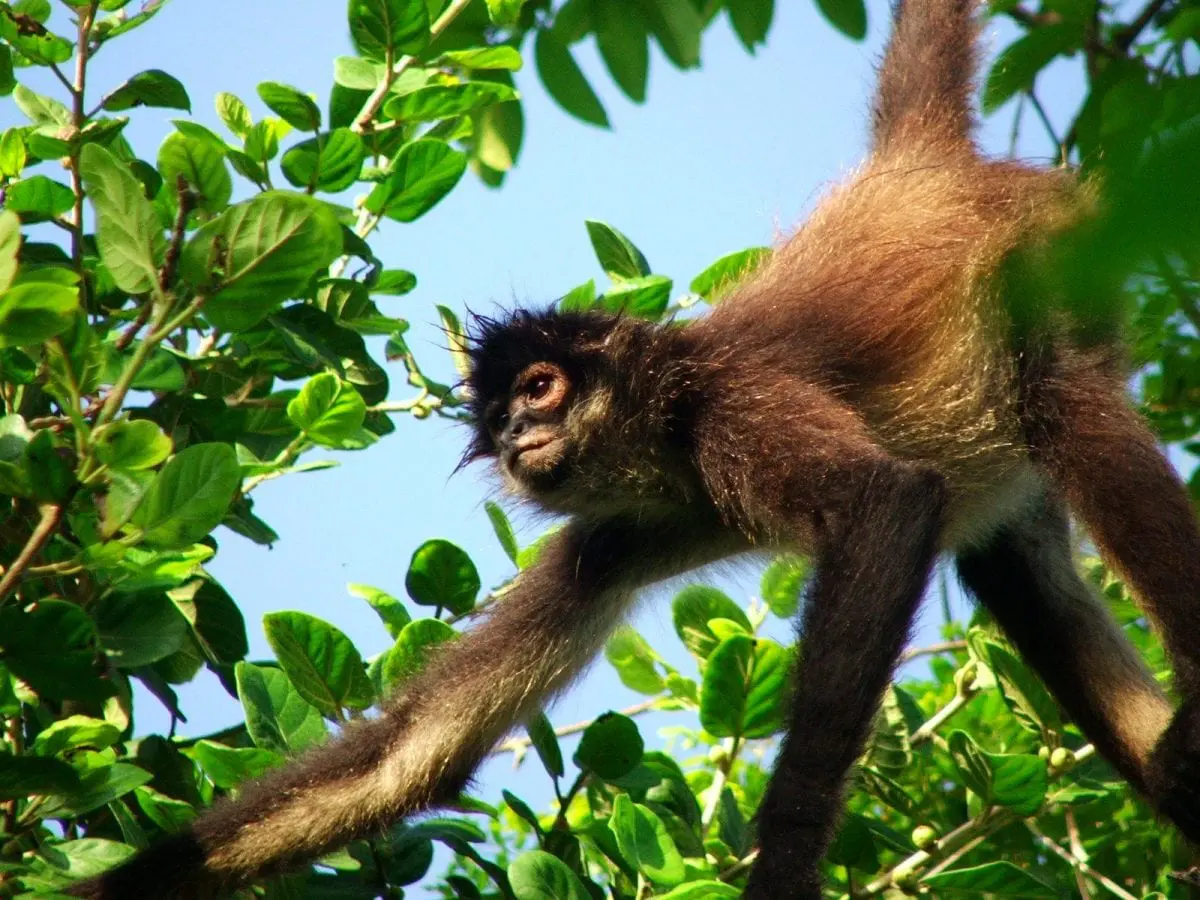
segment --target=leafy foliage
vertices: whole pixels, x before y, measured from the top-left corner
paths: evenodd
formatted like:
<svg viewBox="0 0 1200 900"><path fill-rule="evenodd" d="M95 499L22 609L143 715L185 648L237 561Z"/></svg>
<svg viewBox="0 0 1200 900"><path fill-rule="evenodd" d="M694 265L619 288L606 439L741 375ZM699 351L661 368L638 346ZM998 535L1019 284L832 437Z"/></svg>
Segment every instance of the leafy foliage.
<svg viewBox="0 0 1200 900"><path fill-rule="evenodd" d="M510 77L530 53L547 92L569 115L603 126L608 116L572 49L591 36L614 83L634 102L646 100L652 46L681 69L700 65L701 34L721 11L750 53L769 37L773 0L643 0L621 5L580 0L351 0L346 24L356 55L337 58L326 107L301 88L266 80L258 88L267 118L230 93L214 98L226 136L181 117L156 154L130 145L122 129L146 107L190 111L195 98L166 70L137 71L90 106L82 100L89 55L157 17L159 0L129 10L121 0L70 4L70 16L41 0L0 3L0 90L27 121L0 131L0 708L5 724L0 761L0 896L52 892L126 858L150 840L184 826L206 805L307 747L405 681L504 589L484 590L469 550L431 538L411 558L404 601L366 584L350 586L378 615L392 646L369 660L334 625L298 612L271 613L263 624L277 662L249 663L243 614L208 569L219 524L261 545L278 537L254 512L253 492L263 481L330 464L300 461L311 450L363 451L395 429L389 415L458 418L460 395L428 378L405 341L406 321L382 313L377 298L412 292L417 275L383 266L366 241L378 227L411 227L472 171L497 186L520 157L524 118ZM614 634L605 656L643 703L557 732L543 714L497 752L536 755L559 802L546 814L508 791L500 808L464 798L461 814L402 825L253 890L264 896L395 896L423 879L448 898L734 898L755 855L754 816L784 717L792 651L762 633L767 622L795 614L808 571L804 560L781 556L765 569L759 599L742 604L713 587L685 587L672 602L674 630L694 665L681 672L630 627ZM944 644L927 650L927 671L893 687L858 769L827 873L834 891L861 896L1066 896L1097 883L1114 896L1172 896L1168 872L1187 863L1187 850L1102 762L991 623L979 618L964 627L947 622ZM1068 131L1049 135L1061 154L1103 173L1108 213L1012 272L1037 281L1030 295L1086 309L1129 288L1145 409L1163 438L1199 453L1198 148L1200 18L1188 4L1155 3L1126 22L1082 0L1062 0L1033 11L1013 2L994 5L1025 30L995 61L983 91L986 110L1033 107L1038 73L1059 56L1082 56L1092 80ZM694 277L682 297L624 232L592 220L585 227L608 286L588 280L559 300L564 309L602 308L662 320L723 299L770 251L755 247L728 254ZM207 667L241 700L245 721L206 739L134 735L131 683L140 681L176 720L183 716L174 689ZM1164 671L1164 655L1119 583L1094 564L1090 573L1151 665ZM817 0L821 12L846 35L861 38L868 24L862 0ZM76 62L64 103L22 84L24 72ZM519 569L536 559L538 543L523 548L501 508L486 507L500 546ZM668 754L644 738L639 718L651 710L678 714ZM418 393L389 403L390 371L374 357L380 345ZM448 872L431 872L435 842L457 854ZM583 732L568 764L558 738ZM62 245L42 240L48 222L62 230ZM437 310L454 342L456 314ZM340 201L351 188L364 198L351 209Z"/></svg>

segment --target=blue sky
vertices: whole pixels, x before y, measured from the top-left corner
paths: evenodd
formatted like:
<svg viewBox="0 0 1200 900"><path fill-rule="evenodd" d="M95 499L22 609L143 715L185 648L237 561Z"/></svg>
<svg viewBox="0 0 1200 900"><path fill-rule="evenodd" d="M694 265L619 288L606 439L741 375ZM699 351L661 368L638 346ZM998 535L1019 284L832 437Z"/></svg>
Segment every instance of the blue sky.
<svg viewBox="0 0 1200 900"><path fill-rule="evenodd" d="M887 3L871 0L869 39L857 45L832 30L809 1L780 2L767 47L751 58L722 19L704 37L702 70L680 74L655 52L646 105L631 105L614 88L589 40L575 52L607 107L613 131L598 130L569 118L549 101L531 70L517 74L525 101L526 135L521 162L500 191L485 189L471 176L430 214L410 225L388 223L370 242L389 266L411 269L420 279L415 293L381 301L385 313L412 319L411 345L432 376L454 380L435 323L435 302L458 309L550 300L590 277L604 282L582 224L587 217L608 221L633 238L660 274L672 276L680 288L718 256L749 246L772 243L802 218L827 184L845 174L861 157L873 70L886 32ZM247 614L253 658L269 656L260 617L271 610L298 609L323 617L347 632L366 656L385 649L388 638L365 603L346 594L346 582L364 582L404 597L404 573L412 550L429 537L446 537L471 551L486 586L507 577L512 569L494 540L481 503L495 492L482 470L450 477L465 435L444 423L397 417L397 433L364 453L338 455L341 468L268 482L255 491L256 512L275 527L281 540L271 551L220 531L221 550L211 568ZM221 131L211 100L217 91L234 91L262 115L254 87L260 80L282 81L327 98L334 56L350 52L342 3L313 0L174 0L150 25L118 41L96 59L90 80L93 99L143 68L163 68L187 84L197 120ZM573 722L638 701L602 663L552 711L554 722ZM240 710L211 676L180 689L191 736L240 720ZM657 648L688 673L693 672L670 628L669 592L657 591L641 607L636 624ZM1078 64L1067 61L1042 78L1040 96L1060 130L1082 90ZM481 794L494 802L505 785L543 801L545 779L532 759L516 777L501 763L488 766L481 780ZM127 134L142 156L151 157L175 114L160 110L134 110ZM1012 111L1007 107L983 127L982 142L993 153L1007 153ZM1038 122L1028 116L1018 153L1030 159L1051 152ZM156 702L140 695L137 728L143 734L166 726ZM740 603L755 591L757 572L720 580ZM989 58L1015 33L995 23L984 34ZM656 716L641 723L650 745L656 726L682 723L681 717ZM392 399L407 397L402 370L395 366ZM0 103L0 124L19 120L14 106ZM537 522L518 513L525 537L535 534ZM923 635L931 639L937 616L932 603ZM54 95L50 80L32 85Z"/></svg>

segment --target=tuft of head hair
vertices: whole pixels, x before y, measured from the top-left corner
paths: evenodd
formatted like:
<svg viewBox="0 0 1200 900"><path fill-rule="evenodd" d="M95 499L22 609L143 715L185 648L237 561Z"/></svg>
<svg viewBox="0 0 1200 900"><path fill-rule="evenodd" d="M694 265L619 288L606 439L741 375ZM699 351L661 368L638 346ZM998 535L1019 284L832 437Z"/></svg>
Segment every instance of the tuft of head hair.
<svg viewBox="0 0 1200 900"><path fill-rule="evenodd" d="M463 458L463 464L494 455L496 449L485 420L490 404L509 393L517 376L530 365L537 362L550 362L562 367L578 385L594 377L605 364L604 349L622 320L622 316L601 312L559 312L552 308L519 309L494 317L474 315L468 324L466 349L471 369L464 382L473 434Z"/></svg>

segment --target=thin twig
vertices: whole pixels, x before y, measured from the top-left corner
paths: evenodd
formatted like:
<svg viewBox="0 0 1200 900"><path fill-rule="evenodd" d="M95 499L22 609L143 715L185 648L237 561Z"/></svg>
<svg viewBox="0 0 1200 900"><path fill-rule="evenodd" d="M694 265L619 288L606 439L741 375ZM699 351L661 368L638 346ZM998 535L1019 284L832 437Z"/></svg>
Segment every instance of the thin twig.
<svg viewBox="0 0 1200 900"><path fill-rule="evenodd" d="M905 663L922 656L965 650L968 646L966 640L955 640L909 649L904 652L901 657L901 663Z"/></svg>
<svg viewBox="0 0 1200 900"><path fill-rule="evenodd" d="M1130 24L1117 32L1112 45L1123 54L1127 52L1143 31L1166 4L1167 0L1152 0Z"/></svg>
<svg viewBox="0 0 1200 900"><path fill-rule="evenodd" d="M166 252L160 275L160 285L163 292L169 292L174 281L179 260L186 233L188 218L196 203L196 195L189 189L187 179L180 173L176 178L177 209L172 228L172 236Z"/></svg>
<svg viewBox="0 0 1200 900"><path fill-rule="evenodd" d="M41 517L26 543L16 558L0 580L0 602L16 587L26 569L55 531L62 520L65 507L61 504L47 504L40 507Z"/></svg>
<svg viewBox="0 0 1200 900"><path fill-rule="evenodd" d="M87 121L87 114L84 106L91 31L100 0L90 0L86 8L81 11L78 24L78 39L74 83L71 89L72 109L72 125L76 134L82 131ZM83 145L77 143L70 160L70 171L74 200L72 242L72 261L74 269L82 275L83 243L83 213L84 193L80 169L79 148ZM85 279L81 284L87 284Z"/></svg>
<svg viewBox="0 0 1200 900"><path fill-rule="evenodd" d="M416 56L406 55L392 66L390 58L383 77L371 94L351 126L352 130L360 134L371 130L370 123L382 107L394 81L416 61ZM471 0L453 0L430 27L430 43L437 39L446 29L470 4Z"/></svg>
<svg viewBox="0 0 1200 900"><path fill-rule="evenodd" d="M143 303L134 321L118 338L114 343L114 349L120 352L128 348L149 319L154 307L153 301L147 298Z"/></svg>
<svg viewBox="0 0 1200 900"><path fill-rule="evenodd" d="M1072 856L1069 852L1039 830L1036 824L1031 820L1026 820L1025 825L1029 830L1041 843L1045 847L1068 863L1076 872L1091 878L1116 896L1124 900L1138 900L1138 898L1126 891L1106 876L1092 868L1085 862Z"/></svg>
<svg viewBox="0 0 1200 900"><path fill-rule="evenodd" d="M515 754L518 758L528 750L533 742L527 737L512 737L496 746L489 754L494 756L510 752ZM650 699L618 711L624 716L631 717L656 709L658 705L658 699ZM587 720L556 728L554 732L556 736L562 737L581 732L591 725L595 719Z"/></svg>

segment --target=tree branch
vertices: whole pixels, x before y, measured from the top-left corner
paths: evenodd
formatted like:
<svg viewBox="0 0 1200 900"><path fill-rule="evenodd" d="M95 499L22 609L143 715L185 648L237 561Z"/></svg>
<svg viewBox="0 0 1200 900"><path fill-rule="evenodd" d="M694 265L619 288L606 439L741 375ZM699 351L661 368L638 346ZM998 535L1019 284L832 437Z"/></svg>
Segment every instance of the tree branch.
<svg viewBox="0 0 1200 900"><path fill-rule="evenodd" d="M61 523L65 509L64 504L46 504L41 507L41 517L26 543L12 564L0 580L0 602L16 587L27 568Z"/></svg>

